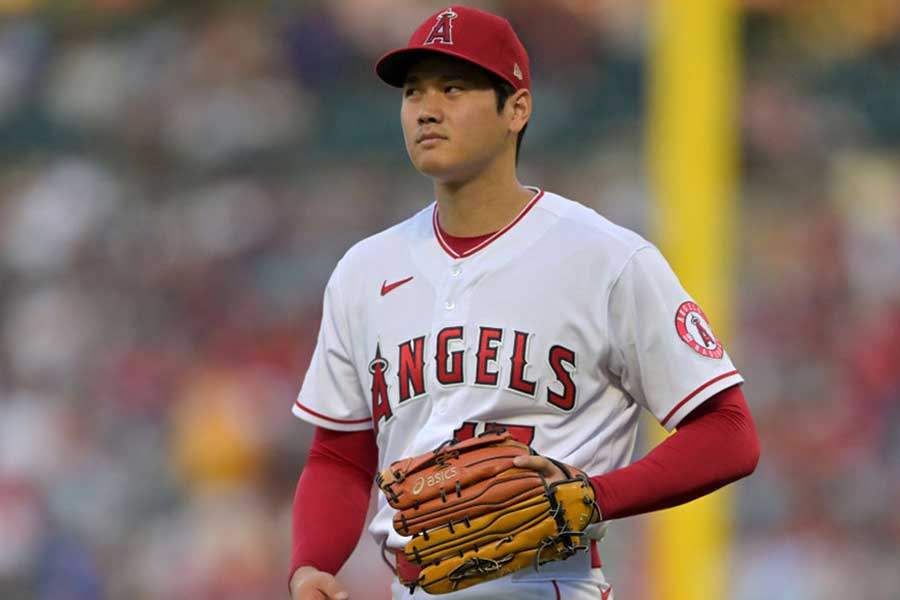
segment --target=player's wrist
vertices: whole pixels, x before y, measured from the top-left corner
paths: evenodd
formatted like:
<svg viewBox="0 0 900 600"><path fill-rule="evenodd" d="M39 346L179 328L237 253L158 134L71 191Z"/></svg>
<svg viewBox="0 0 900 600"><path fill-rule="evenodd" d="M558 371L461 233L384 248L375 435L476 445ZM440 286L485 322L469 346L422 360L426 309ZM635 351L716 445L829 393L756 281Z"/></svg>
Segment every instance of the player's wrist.
<svg viewBox="0 0 900 600"><path fill-rule="evenodd" d="M600 482L603 477L603 475L592 476L588 476L587 481L593 491L594 497L594 503L596 512L592 522L597 523L603 522L604 518L604 510L601 506L602 496L601 491Z"/></svg>

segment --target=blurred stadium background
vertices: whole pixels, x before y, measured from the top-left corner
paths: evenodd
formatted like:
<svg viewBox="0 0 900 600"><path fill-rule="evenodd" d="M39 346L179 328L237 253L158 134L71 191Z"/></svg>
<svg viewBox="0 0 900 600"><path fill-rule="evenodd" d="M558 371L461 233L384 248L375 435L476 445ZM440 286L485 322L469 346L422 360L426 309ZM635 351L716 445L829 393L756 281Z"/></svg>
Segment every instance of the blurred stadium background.
<svg viewBox="0 0 900 600"><path fill-rule="evenodd" d="M7 599L256 599L285 597L292 492L310 441L310 430L289 413L316 338L322 289L332 267L349 244L410 214L431 200L431 186L409 166L401 143L397 92L379 84L372 62L442 4L404 0L338 0L320 1L0 0L0 597ZM740 181L735 316L728 350L747 378L746 390L761 436L763 455L757 474L735 486L728 600L895 600L900 592L900 63L900 4L894 0L745 0L741 10ZM537 108L522 149L521 180L573 197L653 239L653 204L646 174L648 4L623 0L498 1L474 3L511 19L532 56ZM643 516L617 523L602 549L620 600L652 600L645 582L655 576ZM388 573L366 540L344 573L357 598L377 598Z"/></svg>

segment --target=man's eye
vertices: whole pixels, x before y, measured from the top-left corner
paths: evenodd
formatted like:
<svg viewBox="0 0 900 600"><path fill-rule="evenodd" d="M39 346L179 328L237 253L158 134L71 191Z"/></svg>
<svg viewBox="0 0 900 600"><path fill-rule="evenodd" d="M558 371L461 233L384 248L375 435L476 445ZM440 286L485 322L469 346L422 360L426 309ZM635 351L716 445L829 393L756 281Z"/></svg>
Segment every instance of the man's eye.
<svg viewBox="0 0 900 600"><path fill-rule="evenodd" d="M410 97L414 95L419 91L413 88L408 88L404 90L404 96L406 97Z"/></svg>
<svg viewBox="0 0 900 600"><path fill-rule="evenodd" d="M462 91L462 87L458 85L449 85L445 87L445 93L457 92Z"/></svg>

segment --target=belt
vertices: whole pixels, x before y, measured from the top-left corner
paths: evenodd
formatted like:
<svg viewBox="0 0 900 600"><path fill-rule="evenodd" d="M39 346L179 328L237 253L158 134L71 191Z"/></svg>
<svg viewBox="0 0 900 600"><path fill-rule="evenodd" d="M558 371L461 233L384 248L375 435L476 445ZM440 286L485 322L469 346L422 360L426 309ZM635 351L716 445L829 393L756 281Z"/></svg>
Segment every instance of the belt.
<svg viewBox="0 0 900 600"><path fill-rule="evenodd" d="M402 581L415 581L418 579L421 567L409 561L406 557L402 550L395 550L396 562L396 570L397 574ZM590 549L591 555L591 568L602 568L602 563L596 540L592 540Z"/></svg>

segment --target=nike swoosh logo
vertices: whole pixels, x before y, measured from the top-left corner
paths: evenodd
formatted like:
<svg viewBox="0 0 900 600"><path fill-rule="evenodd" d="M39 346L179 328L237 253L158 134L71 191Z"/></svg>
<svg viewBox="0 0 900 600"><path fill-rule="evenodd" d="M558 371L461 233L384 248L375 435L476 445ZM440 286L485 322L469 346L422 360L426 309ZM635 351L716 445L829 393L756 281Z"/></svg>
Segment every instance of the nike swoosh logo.
<svg viewBox="0 0 900 600"><path fill-rule="evenodd" d="M414 276L410 276L410 277L388 284L386 280L383 283L381 290L381 296L384 296L393 290L402 285L414 279Z"/></svg>

